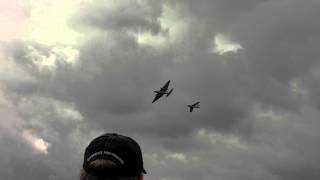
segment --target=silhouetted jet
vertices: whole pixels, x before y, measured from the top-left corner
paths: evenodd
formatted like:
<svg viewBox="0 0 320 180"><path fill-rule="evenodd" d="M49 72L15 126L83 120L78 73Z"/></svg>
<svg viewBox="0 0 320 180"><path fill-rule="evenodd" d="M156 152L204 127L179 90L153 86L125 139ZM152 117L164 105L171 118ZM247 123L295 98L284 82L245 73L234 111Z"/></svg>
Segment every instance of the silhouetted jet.
<svg viewBox="0 0 320 180"><path fill-rule="evenodd" d="M200 108L200 107L199 103L201 102L197 102L195 103L190 105L186 105L189 107L189 111L192 112L194 108Z"/></svg>
<svg viewBox="0 0 320 180"><path fill-rule="evenodd" d="M152 102L153 103L163 96L165 93L166 95L167 98L172 92L173 90L173 88L168 92L167 93L168 89L168 88L170 81L169 79L164 86L158 91L153 91L156 93L155 97Z"/></svg>

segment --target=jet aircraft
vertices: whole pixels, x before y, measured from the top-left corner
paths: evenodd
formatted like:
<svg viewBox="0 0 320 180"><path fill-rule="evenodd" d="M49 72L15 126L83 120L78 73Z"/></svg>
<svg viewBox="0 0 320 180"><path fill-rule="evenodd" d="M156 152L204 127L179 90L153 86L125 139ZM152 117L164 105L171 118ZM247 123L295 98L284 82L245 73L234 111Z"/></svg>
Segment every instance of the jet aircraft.
<svg viewBox="0 0 320 180"><path fill-rule="evenodd" d="M189 111L192 112L194 108L200 108L200 107L199 103L201 102L197 102L195 103L190 105L186 105L189 107Z"/></svg>
<svg viewBox="0 0 320 180"><path fill-rule="evenodd" d="M155 91L154 91L156 94L152 102L153 103L163 96L164 95L166 95L167 98L172 92L173 91L173 87L168 93L168 89L170 82L170 80L168 80L165 85L161 88L159 89L161 90Z"/></svg>

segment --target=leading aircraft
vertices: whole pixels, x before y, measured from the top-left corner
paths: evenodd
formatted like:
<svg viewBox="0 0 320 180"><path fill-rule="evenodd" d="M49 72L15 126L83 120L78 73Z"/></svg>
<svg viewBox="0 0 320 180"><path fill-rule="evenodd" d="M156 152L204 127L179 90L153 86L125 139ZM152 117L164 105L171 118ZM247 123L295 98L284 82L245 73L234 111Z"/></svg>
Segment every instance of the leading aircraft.
<svg viewBox="0 0 320 180"><path fill-rule="evenodd" d="M189 107L189 111L192 112L194 108L200 108L199 102L200 103L199 101L195 103L190 105L186 105Z"/></svg>
<svg viewBox="0 0 320 180"><path fill-rule="evenodd" d="M153 103L163 96L164 95L166 95L167 98L172 92L173 90L173 88L168 92L167 93L170 82L170 80L168 80L165 85L161 88L159 89L161 90L155 91L154 91L156 94L152 102Z"/></svg>

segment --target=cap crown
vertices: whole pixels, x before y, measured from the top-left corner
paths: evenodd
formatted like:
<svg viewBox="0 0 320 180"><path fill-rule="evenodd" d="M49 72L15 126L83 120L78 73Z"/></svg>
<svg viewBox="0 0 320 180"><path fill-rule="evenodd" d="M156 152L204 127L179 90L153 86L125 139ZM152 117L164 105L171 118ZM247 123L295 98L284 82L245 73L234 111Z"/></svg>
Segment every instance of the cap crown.
<svg viewBox="0 0 320 180"><path fill-rule="evenodd" d="M83 167L86 172L93 175L97 176L106 177L122 177L133 176L138 175L146 172L143 168L143 162L141 150L139 145L136 141L129 137L121 135L108 133L93 139L88 146L85 151ZM101 168L93 167L90 163L96 160L105 160L110 162L113 165L111 166Z"/></svg>

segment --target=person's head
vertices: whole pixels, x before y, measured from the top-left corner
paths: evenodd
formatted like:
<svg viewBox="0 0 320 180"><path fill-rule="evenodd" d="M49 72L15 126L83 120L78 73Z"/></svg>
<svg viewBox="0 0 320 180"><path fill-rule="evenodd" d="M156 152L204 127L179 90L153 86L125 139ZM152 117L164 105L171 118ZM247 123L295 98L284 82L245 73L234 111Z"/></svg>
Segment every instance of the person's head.
<svg viewBox="0 0 320 180"><path fill-rule="evenodd" d="M100 136L92 140L85 150L83 164L83 168L80 175L80 180L143 180L143 173L146 174L146 171L144 170L143 163L142 153L139 145L136 141L129 137L122 135L112 133L108 133Z"/></svg>

